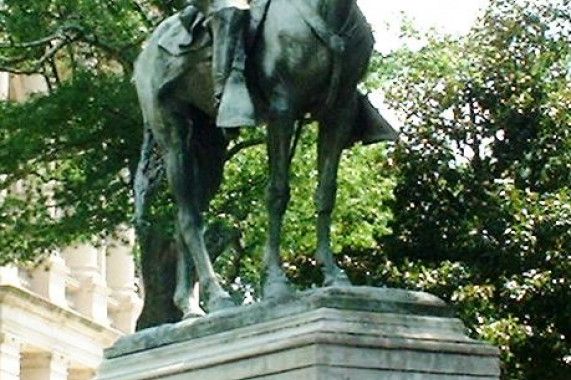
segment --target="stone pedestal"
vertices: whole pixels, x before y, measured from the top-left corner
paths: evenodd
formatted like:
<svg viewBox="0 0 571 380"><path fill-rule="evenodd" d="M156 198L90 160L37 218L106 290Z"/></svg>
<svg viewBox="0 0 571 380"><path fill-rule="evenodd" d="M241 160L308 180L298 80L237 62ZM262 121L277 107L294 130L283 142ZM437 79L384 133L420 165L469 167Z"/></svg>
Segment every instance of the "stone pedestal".
<svg viewBox="0 0 571 380"><path fill-rule="evenodd" d="M173 380L203 379L214 380L239 380L246 379L297 380L456 379L490 380L499 378L499 362L497 349L470 339L465 335L463 323L453 317L444 302L429 294L390 289L362 288L327 288L300 293L287 302L278 303L264 303L222 311L206 317L151 329L123 338L108 350L97 380L137 380L150 379Z"/></svg>

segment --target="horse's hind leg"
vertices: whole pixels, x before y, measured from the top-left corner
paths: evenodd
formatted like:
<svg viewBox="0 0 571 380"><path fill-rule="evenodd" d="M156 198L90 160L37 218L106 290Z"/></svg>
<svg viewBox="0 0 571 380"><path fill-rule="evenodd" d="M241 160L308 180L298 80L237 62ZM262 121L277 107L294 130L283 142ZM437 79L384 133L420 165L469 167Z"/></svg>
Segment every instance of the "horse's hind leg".
<svg viewBox="0 0 571 380"><path fill-rule="evenodd" d="M279 108L278 103L274 103L270 115L270 120L268 124L267 143L270 177L267 192L267 205L269 217L269 224L268 239L265 252L266 278L264 286L264 298L269 299L276 299L288 296L290 291L286 278L281 268L280 251L280 243L282 222L290 197L289 174L291 147L295 120L291 115L291 108L284 106Z"/></svg>
<svg viewBox="0 0 571 380"><path fill-rule="evenodd" d="M201 216L201 201L203 197L203 190L200 183L198 163L191 148L192 124L188 117L174 104L167 103L161 105L161 113L165 123L155 134L165 149L165 158L167 177L178 206L177 220L181 236L181 245L186 253L190 252L198 273L199 280L208 297L208 310L212 311L233 306L230 297L222 288L218 282L206 249L203 237L203 222Z"/></svg>
<svg viewBox="0 0 571 380"><path fill-rule="evenodd" d="M204 315L205 313L200 306L199 297L194 291L197 280L196 277L194 264L190 253L183 242L183 237L180 232L180 228L177 227L176 245L177 249L176 286L173 296L173 300L175 304L183 313L183 319L196 318Z"/></svg>
<svg viewBox="0 0 571 380"><path fill-rule="evenodd" d="M222 130L207 121L205 116L197 110L193 110L193 126L192 151L196 167L195 175L199 182L192 183L188 186L197 186L196 183L200 183L201 192L200 203L200 211L205 211L218 190L221 183L226 154L227 141L224 137ZM180 228L177 228L177 245L179 249L177 273L177 286L173 297L177 306L184 312L184 319L198 317L204 315L199 303L198 295L194 292L197 280L195 267L191 257L187 254L183 236L180 232ZM218 249L212 250L210 245L206 244L212 263L223 252ZM202 235L208 236L208 233Z"/></svg>
<svg viewBox="0 0 571 380"><path fill-rule="evenodd" d="M336 199L338 167L342 152L348 141L354 120L355 112L354 99L336 109L333 113L325 117L320 121L318 143L318 186L316 194L316 203L318 215L317 224L317 261L323 266L324 278L324 286L345 286L351 285L345 273L336 265L331 248L331 232L332 214Z"/></svg>

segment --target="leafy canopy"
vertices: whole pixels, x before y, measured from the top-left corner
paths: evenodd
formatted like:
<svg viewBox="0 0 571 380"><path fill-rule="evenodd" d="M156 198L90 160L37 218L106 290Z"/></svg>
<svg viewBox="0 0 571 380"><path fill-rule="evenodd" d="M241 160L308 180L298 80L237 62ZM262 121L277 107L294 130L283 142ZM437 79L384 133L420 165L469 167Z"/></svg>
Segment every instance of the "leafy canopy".
<svg viewBox="0 0 571 380"><path fill-rule="evenodd" d="M378 57L376 81L382 84L392 106L401 111L405 119L401 142L396 146L397 178L391 236L384 240L391 262L380 276L410 287L431 290L454 302L461 316L475 334L499 344L503 351L505 379L564 379L569 375L569 340L571 253L571 118L568 110L571 105L571 22L568 1L516 1L494 0L478 23L466 37L455 39L444 36L432 36L421 51L402 49L386 57Z"/></svg>

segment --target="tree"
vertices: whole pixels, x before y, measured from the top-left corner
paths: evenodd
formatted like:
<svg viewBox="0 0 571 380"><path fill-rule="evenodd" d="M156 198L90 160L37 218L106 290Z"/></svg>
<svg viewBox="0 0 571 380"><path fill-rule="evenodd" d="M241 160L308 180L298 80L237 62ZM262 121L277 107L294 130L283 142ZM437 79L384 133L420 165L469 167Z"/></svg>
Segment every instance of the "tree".
<svg viewBox="0 0 571 380"><path fill-rule="evenodd" d="M18 193L10 192L1 205L2 221L0 252L0 262L27 260L73 241L90 238L94 235L110 233L117 225L130 220L130 174L137 161L138 148L133 137L141 135L139 114L134 92L129 82L130 72L141 42L152 25L148 13L135 1L104 2L92 1L40 0L27 5L19 1L5 0L0 8L0 70L16 74L36 74L44 77L49 89L48 94L40 95L23 104L5 103L1 105L0 132L0 158L1 188L6 191L19 186Z"/></svg>
<svg viewBox="0 0 571 380"><path fill-rule="evenodd" d="M389 256L379 268L379 279L389 283L432 291L453 302L474 335L490 340L501 347L503 355L503 379L565 379L570 374L569 341L571 253L571 118L568 111L571 104L570 72L571 54L571 24L568 1L517 1L493 0L478 24L466 37L458 39L442 36L431 36L426 46L419 51L404 49L377 60L377 82L383 83L389 102L406 116L402 138L396 149L397 176L391 236L383 240Z"/></svg>

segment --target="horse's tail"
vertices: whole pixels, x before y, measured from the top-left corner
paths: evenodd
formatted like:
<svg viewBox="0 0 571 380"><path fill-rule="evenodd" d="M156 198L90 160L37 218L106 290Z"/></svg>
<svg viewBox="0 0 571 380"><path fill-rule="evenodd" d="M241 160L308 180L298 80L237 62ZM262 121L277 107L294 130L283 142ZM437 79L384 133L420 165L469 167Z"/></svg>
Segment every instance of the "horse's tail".
<svg viewBox="0 0 571 380"><path fill-rule="evenodd" d="M149 125L145 123L143 140L140 157L134 180L133 188L134 192L135 214L135 225L137 230L144 230L148 223L145 219L149 200L163 177L164 177L165 171L162 158L158 148L158 144Z"/></svg>
<svg viewBox="0 0 571 380"><path fill-rule="evenodd" d="M357 92L357 113L350 140L350 144L359 141L366 145L384 141L393 141L397 139L398 135L397 131L392 126L371 103L367 96Z"/></svg>

